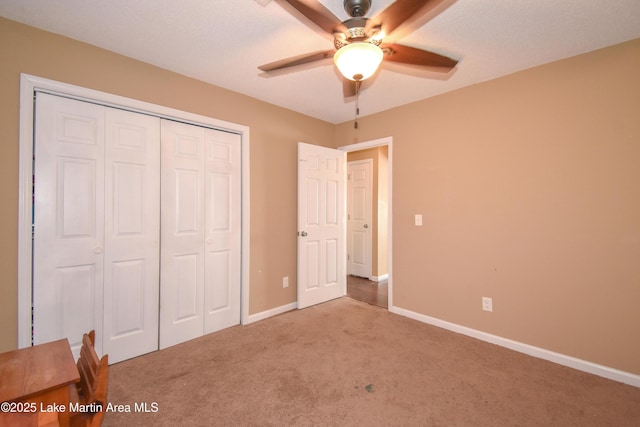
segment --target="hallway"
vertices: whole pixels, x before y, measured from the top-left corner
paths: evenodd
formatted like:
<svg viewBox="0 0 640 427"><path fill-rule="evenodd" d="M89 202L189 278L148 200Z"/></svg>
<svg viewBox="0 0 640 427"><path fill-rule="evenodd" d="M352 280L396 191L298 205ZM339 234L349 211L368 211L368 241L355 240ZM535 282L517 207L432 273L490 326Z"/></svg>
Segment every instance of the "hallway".
<svg viewBox="0 0 640 427"><path fill-rule="evenodd" d="M364 278L348 275L347 278L347 296L357 300L388 309L388 281L375 282Z"/></svg>

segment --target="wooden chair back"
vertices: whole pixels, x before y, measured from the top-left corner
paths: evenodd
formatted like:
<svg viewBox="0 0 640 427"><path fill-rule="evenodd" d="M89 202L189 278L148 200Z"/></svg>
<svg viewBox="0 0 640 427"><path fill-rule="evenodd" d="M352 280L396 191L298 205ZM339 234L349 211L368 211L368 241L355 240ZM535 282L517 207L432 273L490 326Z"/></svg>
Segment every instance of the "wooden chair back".
<svg viewBox="0 0 640 427"><path fill-rule="evenodd" d="M79 358L77 362L77 366L80 376L80 381L77 385L78 399L80 404L85 405L93 405L101 410L94 412L77 414L72 421L73 425L97 426L101 425L107 403L108 373L108 354L99 359L95 350L95 331L91 330L88 334L83 334L82 345Z"/></svg>

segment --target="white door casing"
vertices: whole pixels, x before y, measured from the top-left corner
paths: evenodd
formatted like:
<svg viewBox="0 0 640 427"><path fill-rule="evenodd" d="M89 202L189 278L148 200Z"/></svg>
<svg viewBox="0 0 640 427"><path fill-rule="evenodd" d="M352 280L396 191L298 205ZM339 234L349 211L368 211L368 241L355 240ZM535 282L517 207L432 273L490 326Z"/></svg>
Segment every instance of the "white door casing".
<svg viewBox="0 0 640 427"><path fill-rule="evenodd" d="M387 236L387 253L388 303L389 311L395 312L396 308L394 305L393 294L394 287L393 278L393 185L393 137L385 137L378 139L339 147L339 149L348 152L354 152L372 148L386 146L387 148L387 169L385 175L382 179L386 179L387 191L387 204L384 208L387 215L386 228Z"/></svg>
<svg viewBox="0 0 640 427"><path fill-rule="evenodd" d="M372 175L373 163L371 159L348 162L347 195L347 274L368 278L372 276L372 239L373 229L372 206Z"/></svg>
<svg viewBox="0 0 640 427"><path fill-rule="evenodd" d="M297 280L298 308L303 308L343 296L346 291L346 211L345 207L346 201L345 193L346 181L346 152L314 145L298 143L298 273Z"/></svg>
<svg viewBox="0 0 640 427"><path fill-rule="evenodd" d="M35 296L33 286L35 277L38 273L33 268L35 261L34 252L38 243L33 241L34 207L33 188L35 169L36 109L34 99L44 93L52 94L66 98L86 101L90 100L89 105L100 105L157 117L167 118L203 126L212 129L223 129L240 137L241 151L241 218L236 220L241 224L242 243L241 258L241 323L246 324L255 321L248 311L249 291L249 262L250 186L249 159L250 129L246 126L236 124L171 108L26 74L21 74L20 81L19 187L18 238L18 347L23 348L33 344L32 302ZM92 315L98 337L97 347L99 352L103 341L100 337L102 324L104 320L102 316L102 304L98 304ZM93 251L104 252L105 248L92 245L88 246ZM71 177L68 182L80 185L88 180L75 180ZM47 256L56 250L45 250ZM98 289L97 295L103 295L102 289ZM96 211L104 213L104 206ZM102 263L95 267L103 270ZM91 106L81 112L89 111ZM67 175L74 171L70 168ZM82 315L76 312L75 317ZM75 221L71 219L67 223Z"/></svg>

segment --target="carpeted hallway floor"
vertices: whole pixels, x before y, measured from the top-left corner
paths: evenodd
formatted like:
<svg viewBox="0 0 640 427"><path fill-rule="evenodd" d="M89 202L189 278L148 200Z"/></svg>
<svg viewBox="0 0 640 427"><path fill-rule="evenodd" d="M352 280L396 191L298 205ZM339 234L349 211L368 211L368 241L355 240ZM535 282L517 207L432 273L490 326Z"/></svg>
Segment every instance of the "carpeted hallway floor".
<svg viewBox="0 0 640 427"><path fill-rule="evenodd" d="M131 413L106 413L104 426L137 425L276 426L579 426L640 426L640 389L567 368L393 314L384 309L347 298L342 298L307 309L294 311L246 326L233 327L189 342L110 366L109 403L130 405ZM136 405L146 404L150 412L135 412Z"/></svg>

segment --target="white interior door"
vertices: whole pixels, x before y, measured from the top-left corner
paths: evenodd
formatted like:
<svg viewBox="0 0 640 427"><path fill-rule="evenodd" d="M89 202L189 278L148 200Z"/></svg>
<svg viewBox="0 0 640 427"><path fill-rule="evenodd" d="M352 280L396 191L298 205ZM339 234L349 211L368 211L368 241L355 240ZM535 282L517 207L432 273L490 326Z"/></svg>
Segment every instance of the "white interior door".
<svg viewBox="0 0 640 427"><path fill-rule="evenodd" d="M205 238L204 333L211 333L240 323L241 275L241 141L240 135L206 128L204 132L205 144Z"/></svg>
<svg viewBox="0 0 640 427"><path fill-rule="evenodd" d="M161 126L161 173L162 177L161 202L162 207L161 228L162 239L161 246L160 316L160 349L204 335L204 307L202 303L204 294L204 193L205 179L203 158L204 150L204 128L163 120Z"/></svg>
<svg viewBox="0 0 640 427"><path fill-rule="evenodd" d="M103 327L104 202L104 108L38 92L36 102L34 185L33 283L33 344L38 344L67 337L75 354L79 354L82 334L94 329L102 337ZM101 342L96 342L98 352L102 351Z"/></svg>
<svg viewBox="0 0 640 427"><path fill-rule="evenodd" d="M297 279L298 308L303 308L343 296L346 291L346 259L345 248L346 244L345 203L346 153L342 151L303 143L298 143L298 274Z"/></svg>
<svg viewBox="0 0 640 427"><path fill-rule="evenodd" d="M224 132L166 120L161 121L162 157L161 284L160 349L240 323L241 201L240 136Z"/></svg>
<svg viewBox="0 0 640 427"><path fill-rule="evenodd" d="M34 340L36 344L67 337L77 357L83 333L96 329L98 352L109 354L112 363L154 350L158 348L159 190L159 120L152 117L46 94L38 93L36 103L36 115L33 282L34 318Z"/></svg>
<svg viewBox="0 0 640 427"><path fill-rule="evenodd" d="M105 204L104 329L103 336L105 354L109 354L110 364L147 353L158 349L159 283L160 142L160 118L106 107L105 176Z"/></svg>
<svg viewBox="0 0 640 427"><path fill-rule="evenodd" d="M347 197L347 272L351 275L368 278L372 276L372 236L373 232L372 211L372 173L373 163L371 159L348 162Z"/></svg>

